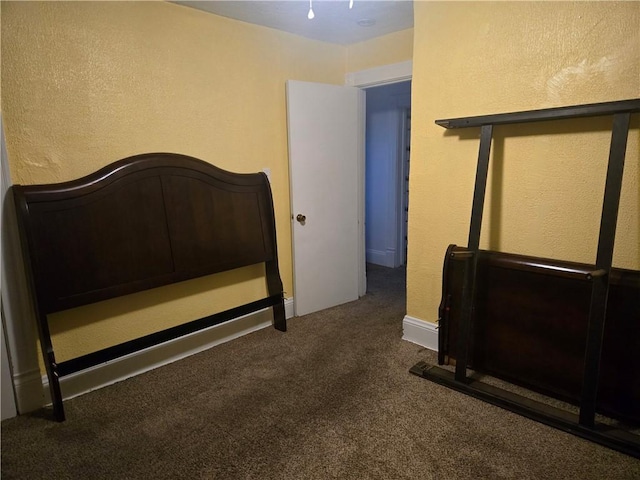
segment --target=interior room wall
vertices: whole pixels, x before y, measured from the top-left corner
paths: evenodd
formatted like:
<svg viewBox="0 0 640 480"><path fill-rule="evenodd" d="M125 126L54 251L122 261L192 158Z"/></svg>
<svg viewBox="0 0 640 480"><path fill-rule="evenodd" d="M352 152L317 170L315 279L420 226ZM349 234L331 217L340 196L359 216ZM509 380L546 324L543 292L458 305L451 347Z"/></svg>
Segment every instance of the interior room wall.
<svg viewBox="0 0 640 480"><path fill-rule="evenodd" d="M640 2L415 2L412 125L412 159L410 179L408 269L408 315L435 323L440 299L443 255L448 244L466 245L469 225L479 141L479 129L448 132L434 124L435 119L459 117L636 98L640 97ZM481 246L508 252L594 263L610 138L611 118L495 128ZM613 266L636 269L640 268L639 231L639 123L636 115L629 136Z"/></svg>
<svg viewBox="0 0 640 480"><path fill-rule="evenodd" d="M385 65L389 65L413 59L413 40L414 30L411 28L389 34L347 46L346 51L346 68L347 72L355 72Z"/></svg>
<svg viewBox="0 0 640 480"><path fill-rule="evenodd" d="M285 94L286 79L344 84L345 73L411 59L412 29L348 47L327 44L217 16L166 2L1 2L2 38L1 106L4 114L12 182L27 184L59 182L83 176L119 158L150 151L176 152L191 155L232 171L249 172L270 168L276 215L279 260L286 296L293 296ZM58 361L199 317L227 308L242 298L263 296L264 286L261 268L248 268L107 301L51 316L53 338ZM23 412L39 407L42 397L33 337L34 324L12 339L14 350L28 353L13 374L15 380L27 375L29 387L19 409ZM29 325L26 297L20 300L14 324ZM18 291L24 297L24 277Z"/></svg>
<svg viewBox="0 0 640 480"><path fill-rule="evenodd" d="M31 184L57 182L78 178L121 158L143 152L176 152L201 158L229 171L250 172L270 168L275 205L280 266L286 295L292 297L291 245L285 95L285 81L291 79L343 84L345 69L345 47L313 41L267 28L242 23L166 2L2 2L2 107L13 183ZM252 267L84 307L52 316L53 336L58 361L100 348L228 308L242 298L260 298L265 290L261 269Z"/></svg>

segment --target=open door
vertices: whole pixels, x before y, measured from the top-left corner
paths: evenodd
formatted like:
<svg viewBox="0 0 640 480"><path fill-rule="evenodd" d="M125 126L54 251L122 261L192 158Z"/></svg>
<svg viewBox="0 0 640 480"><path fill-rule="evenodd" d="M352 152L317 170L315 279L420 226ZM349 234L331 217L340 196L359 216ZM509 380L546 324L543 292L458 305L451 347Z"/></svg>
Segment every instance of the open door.
<svg viewBox="0 0 640 480"><path fill-rule="evenodd" d="M366 291L364 248L364 153L365 92L357 88L296 81L287 81L287 107L292 218L294 293L295 314L299 316L355 300Z"/></svg>

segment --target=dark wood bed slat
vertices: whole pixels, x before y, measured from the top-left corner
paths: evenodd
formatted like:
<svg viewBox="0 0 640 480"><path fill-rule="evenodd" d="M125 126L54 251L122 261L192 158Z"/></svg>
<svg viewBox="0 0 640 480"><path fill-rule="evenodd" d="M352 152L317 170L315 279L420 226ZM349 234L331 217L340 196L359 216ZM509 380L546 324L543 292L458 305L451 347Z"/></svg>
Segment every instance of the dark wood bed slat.
<svg viewBox="0 0 640 480"><path fill-rule="evenodd" d="M275 329L286 330L282 284L278 268L274 212L269 181L263 173L239 174L225 171L201 160L178 154L152 153L122 159L86 177L55 185L13 186L26 266L32 289L33 303L38 319L40 338L51 391L55 419L65 420L59 383L60 377L150 346L268 307L273 307ZM173 283L251 265L264 262L268 297L230 310L58 364L56 363L47 316L52 313Z"/></svg>
<svg viewBox="0 0 640 480"><path fill-rule="evenodd" d="M619 113L626 113L637 112L640 108L640 99L630 99L617 101L571 106L497 114L435 120L436 124L448 129L479 127L486 125L499 125L536 122L577 118L603 116Z"/></svg>

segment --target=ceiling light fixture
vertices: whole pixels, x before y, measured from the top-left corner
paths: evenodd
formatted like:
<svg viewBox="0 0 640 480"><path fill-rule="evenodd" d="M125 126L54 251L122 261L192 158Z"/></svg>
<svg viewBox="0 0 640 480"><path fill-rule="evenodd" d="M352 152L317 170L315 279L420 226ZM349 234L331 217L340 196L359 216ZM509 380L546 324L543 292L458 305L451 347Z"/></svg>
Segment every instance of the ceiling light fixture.
<svg viewBox="0 0 640 480"><path fill-rule="evenodd" d="M307 16L309 20L312 20L315 16L314 11L313 13L312 1L314 0L309 0L309 11Z"/></svg>
<svg viewBox="0 0 640 480"><path fill-rule="evenodd" d="M310 21L311 20L314 18L315 18L315 14L313 10L313 6L312 4L313 0L309 0L309 9L307 17ZM354 4L354 0L349 0L349 9L352 9Z"/></svg>

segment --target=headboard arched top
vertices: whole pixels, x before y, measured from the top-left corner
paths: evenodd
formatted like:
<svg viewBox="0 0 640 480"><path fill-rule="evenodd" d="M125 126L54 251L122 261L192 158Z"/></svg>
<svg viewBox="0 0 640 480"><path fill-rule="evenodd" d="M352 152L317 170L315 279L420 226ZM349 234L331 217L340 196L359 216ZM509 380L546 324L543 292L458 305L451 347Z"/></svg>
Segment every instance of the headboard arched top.
<svg viewBox="0 0 640 480"><path fill-rule="evenodd" d="M197 159L181 155L162 153L140 155L121 160L81 179L51 185L15 186L15 193L29 248L36 287L45 314L187 279L276 259L275 230L270 188L265 174L233 174Z"/></svg>

